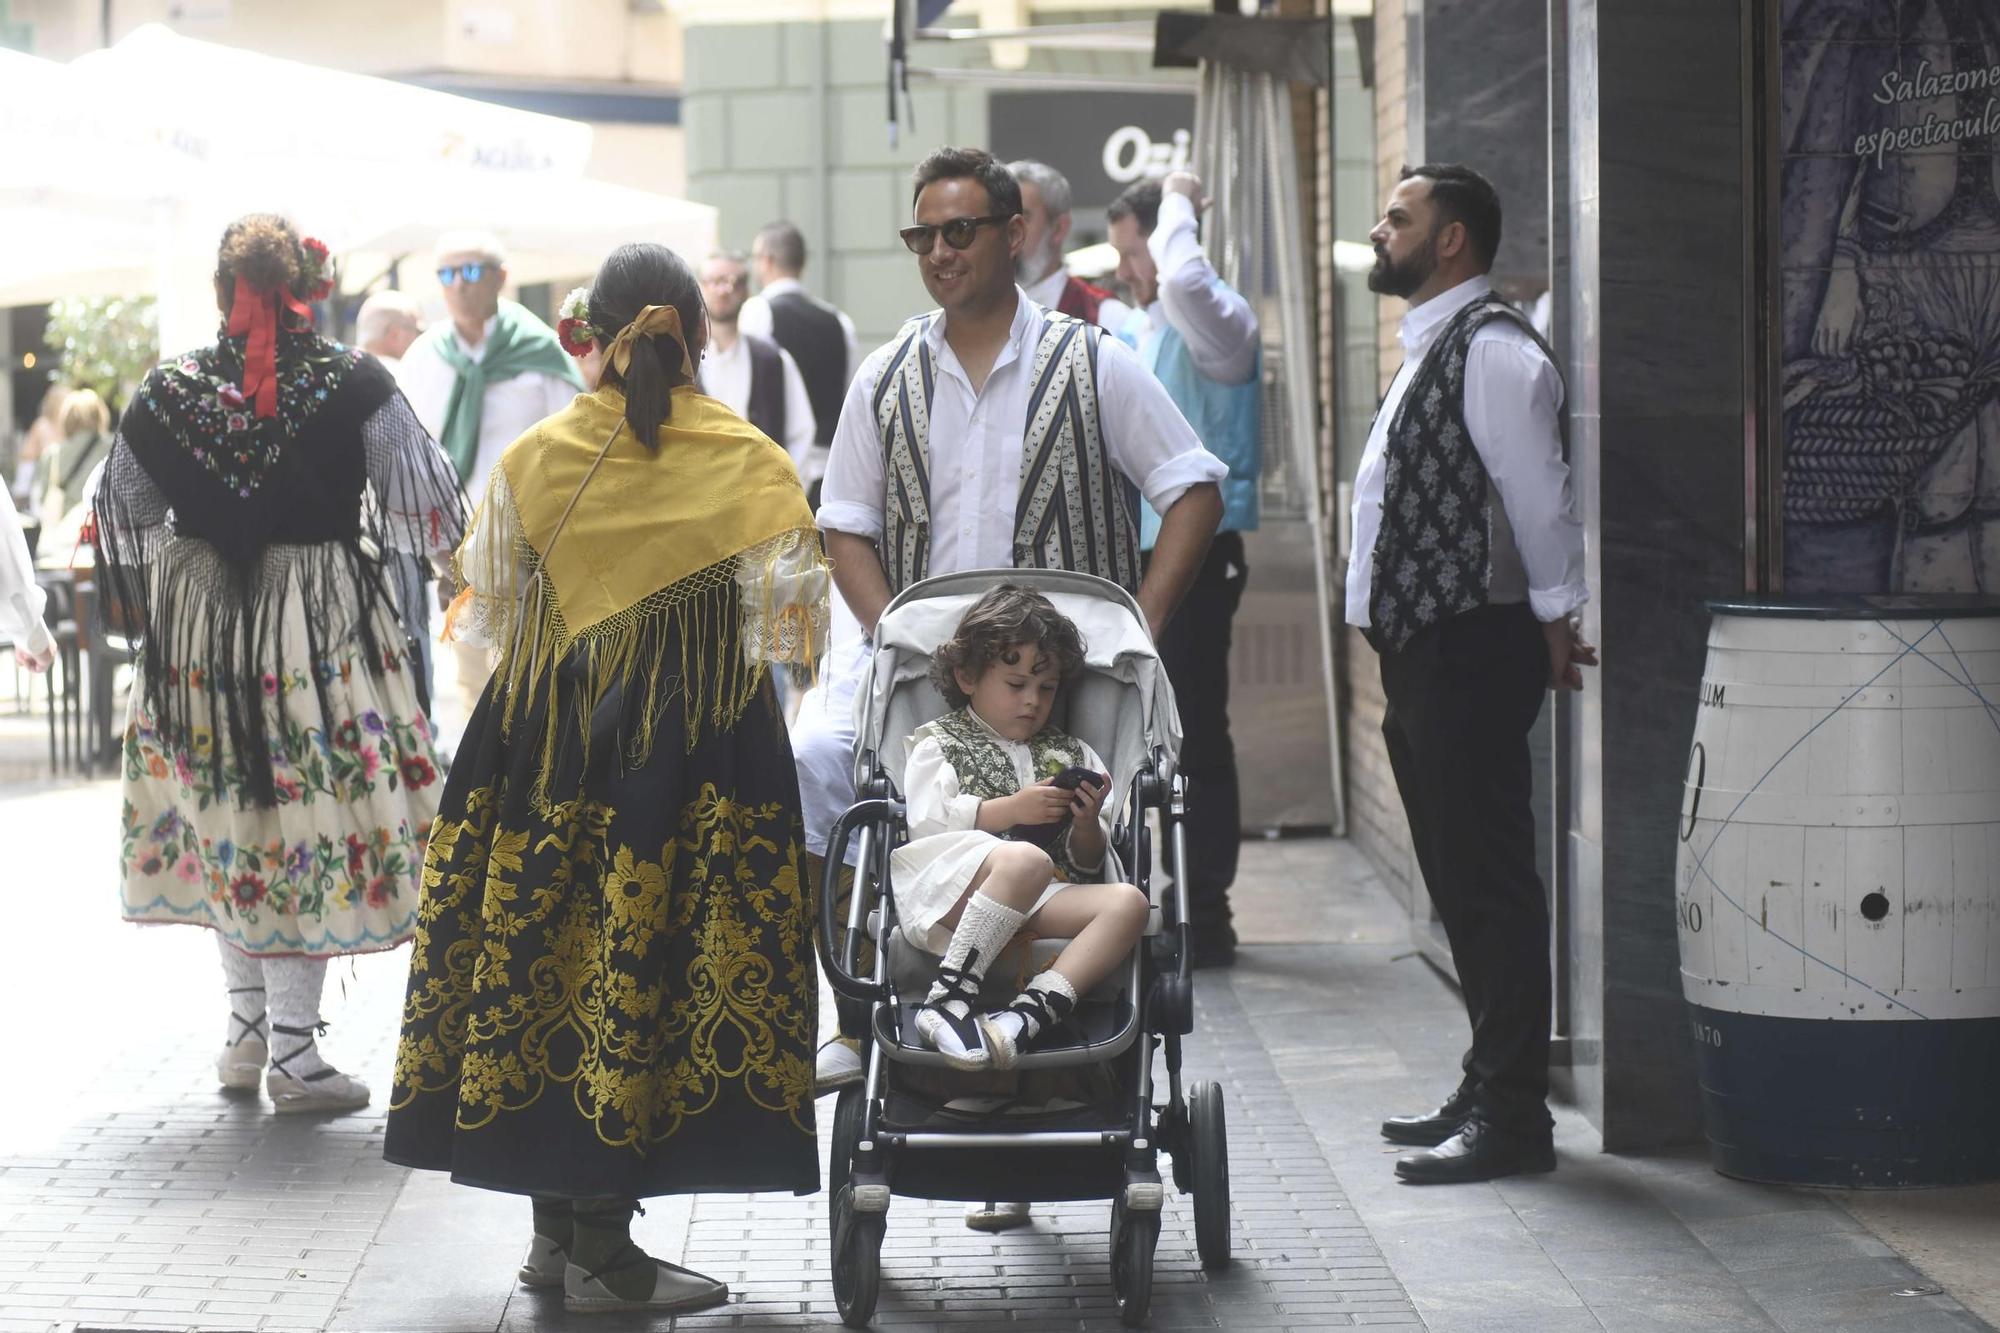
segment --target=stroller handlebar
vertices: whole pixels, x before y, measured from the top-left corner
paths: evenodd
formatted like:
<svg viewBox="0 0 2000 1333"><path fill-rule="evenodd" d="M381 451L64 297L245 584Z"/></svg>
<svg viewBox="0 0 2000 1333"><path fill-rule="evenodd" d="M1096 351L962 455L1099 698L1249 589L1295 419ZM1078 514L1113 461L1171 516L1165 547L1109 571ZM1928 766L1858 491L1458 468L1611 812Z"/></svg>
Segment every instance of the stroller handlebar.
<svg viewBox="0 0 2000 1333"><path fill-rule="evenodd" d="M846 860L848 845L856 826L879 819L897 822L905 817L906 808L901 801L879 798L860 801L843 811L830 831L820 890L820 927L824 948L824 963L829 984L840 995L863 1003L887 999L889 987L856 977L847 969L846 954L841 945L836 903L840 871Z"/></svg>

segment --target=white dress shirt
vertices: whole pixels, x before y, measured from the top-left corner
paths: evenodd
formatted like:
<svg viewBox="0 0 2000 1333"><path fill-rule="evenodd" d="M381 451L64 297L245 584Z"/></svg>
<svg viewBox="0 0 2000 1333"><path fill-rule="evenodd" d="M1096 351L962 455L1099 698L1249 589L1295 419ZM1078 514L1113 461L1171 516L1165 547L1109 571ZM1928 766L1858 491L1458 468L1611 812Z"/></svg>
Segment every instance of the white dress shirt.
<svg viewBox="0 0 2000 1333"><path fill-rule="evenodd" d="M1494 517L1489 598L1497 602L1526 600L1537 619L1549 623L1573 613L1588 600L1584 563L1584 532L1572 499L1558 418L1564 392L1559 374L1532 337L1508 319L1492 319L1475 334L1466 357L1464 415L1471 438L1490 479L1489 498ZM1352 511L1353 547L1347 576L1346 617L1348 624L1368 628L1374 554L1385 491L1387 434L1409 385L1440 332L1466 306L1492 292L1490 282L1481 275L1409 310L1399 332L1406 355L1374 420L1356 478Z"/></svg>
<svg viewBox="0 0 2000 1333"><path fill-rule="evenodd" d="M1035 349L1047 325L1046 311L1017 289L1018 302L1010 331L981 392L977 393L945 337L945 316L935 318L927 334L937 373L930 406L930 574L1014 565L1013 546ZM1109 460L1163 515L1191 485L1222 482L1228 471L1221 460L1204 449L1166 392L1129 347L1110 337L1100 339L1096 371L1101 431ZM898 344L892 341L869 355L849 387L832 446L819 515L820 527L879 540L884 530L885 457L871 401L877 377Z"/></svg>
<svg viewBox="0 0 2000 1333"><path fill-rule="evenodd" d="M765 285L759 293L746 300L738 315L738 326L741 333L774 338L772 309L769 303L771 298L793 291L808 294L802 282L795 278L779 278ZM844 333L847 352L847 374L852 377L860 360L857 331L845 312L834 309Z"/></svg>
<svg viewBox="0 0 2000 1333"><path fill-rule="evenodd" d="M802 374L791 354L778 348L783 370L785 413L785 439L778 441L792 458L803 485L809 488L825 474L825 451L816 445L816 421ZM698 378L702 390L748 420L753 368L748 348L739 326L739 335L725 351L712 339L704 352Z"/></svg>
<svg viewBox="0 0 2000 1333"><path fill-rule="evenodd" d="M1148 321L1141 338L1142 349L1170 323L1182 336L1196 370L1208 378L1227 385L1243 384L1255 373L1259 329L1256 314L1242 295L1219 281L1199 243L1193 201L1174 190L1163 195L1155 229L1146 242L1158 274L1158 299L1147 309Z"/></svg>
<svg viewBox="0 0 2000 1333"><path fill-rule="evenodd" d="M1059 266L1038 282L1023 288L1028 297L1046 309L1057 310L1070 274L1065 268ZM1096 322L1099 327L1115 334L1135 315L1132 307L1114 297L1106 297L1100 304Z"/></svg>
<svg viewBox="0 0 2000 1333"><path fill-rule="evenodd" d="M11 500L0 494L0 641L10 642L37 656L49 651L53 645L44 618L46 594L37 581L17 512Z"/></svg>
<svg viewBox="0 0 2000 1333"><path fill-rule="evenodd" d="M471 474L463 479L470 507L477 509L488 478L506 447L535 424L567 407L578 393L576 386L561 377L532 371L486 385L477 450ZM458 373L447 363L427 334L411 347L396 370L397 379L423 427L441 440L447 409ZM464 355L479 361L489 344L496 320L488 320L479 346L467 345L455 327L448 325L442 336L453 338Z"/></svg>

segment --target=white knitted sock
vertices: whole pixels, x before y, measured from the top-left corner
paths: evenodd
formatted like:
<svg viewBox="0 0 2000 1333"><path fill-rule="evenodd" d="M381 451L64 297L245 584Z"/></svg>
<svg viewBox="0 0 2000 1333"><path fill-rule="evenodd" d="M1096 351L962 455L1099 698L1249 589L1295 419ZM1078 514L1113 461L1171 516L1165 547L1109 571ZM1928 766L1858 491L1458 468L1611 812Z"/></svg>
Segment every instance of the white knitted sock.
<svg viewBox="0 0 2000 1333"><path fill-rule="evenodd" d="M267 1011L264 975L261 960L246 953L217 931L216 936L231 1014L225 1034L225 1046L233 1046L247 1038L268 1042Z"/></svg>
<svg viewBox="0 0 2000 1333"><path fill-rule="evenodd" d="M263 970L269 992L272 1066L298 1080L329 1067L318 1051L315 1035L320 1021L320 1003L327 960L294 956L264 958Z"/></svg>
<svg viewBox="0 0 2000 1333"><path fill-rule="evenodd" d="M1078 996L1068 979L1052 968L1046 969L1029 980L1018 999L992 1018L995 1025L1003 1025L1010 1038L1022 1042L1031 1041L1044 1030L1042 1015L1047 1014L1049 1024L1059 1022L1074 1009Z"/></svg>
<svg viewBox="0 0 2000 1333"><path fill-rule="evenodd" d="M934 983L926 998L926 1003L934 1002L952 990L943 978L946 973L960 973L966 978L966 989L976 992L992 962L1019 930L1026 918L1024 913L1008 907L981 892L974 894L963 910L940 968L940 980ZM962 1019L971 1009L967 1002L954 999L944 1005Z"/></svg>

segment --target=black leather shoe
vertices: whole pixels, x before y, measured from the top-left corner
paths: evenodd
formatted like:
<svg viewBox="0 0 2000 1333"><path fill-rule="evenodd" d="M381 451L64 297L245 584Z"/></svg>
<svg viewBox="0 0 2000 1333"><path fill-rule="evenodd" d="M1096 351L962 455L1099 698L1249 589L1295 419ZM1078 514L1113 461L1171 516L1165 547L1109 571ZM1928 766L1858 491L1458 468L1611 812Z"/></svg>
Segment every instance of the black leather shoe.
<svg viewBox="0 0 2000 1333"><path fill-rule="evenodd" d="M1468 1089L1460 1087L1435 1111L1423 1115L1391 1117L1382 1123L1381 1133L1384 1138L1396 1143L1427 1147L1437 1146L1456 1133L1474 1107L1474 1098Z"/></svg>
<svg viewBox="0 0 2000 1333"><path fill-rule="evenodd" d="M1550 1172L1557 1166L1552 1141L1546 1132L1537 1136L1516 1135L1497 1128L1475 1115L1467 1119L1457 1133L1437 1146L1398 1158L1395 1170L1398 1177L1411 1184L1448 1184L1487 1180L1520 1174Z"/></svg>

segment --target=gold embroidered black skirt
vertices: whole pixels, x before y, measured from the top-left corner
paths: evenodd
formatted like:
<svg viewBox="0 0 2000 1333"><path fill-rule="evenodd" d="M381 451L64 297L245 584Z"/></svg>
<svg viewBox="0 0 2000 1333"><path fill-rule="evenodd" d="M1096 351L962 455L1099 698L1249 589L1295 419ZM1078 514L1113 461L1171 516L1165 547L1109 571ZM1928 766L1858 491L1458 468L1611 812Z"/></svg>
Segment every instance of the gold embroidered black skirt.
<svg viewBox="0 0 2000 1333"><path fill-rule="evenodd" d="M679 706L662 709L648 759L635 769L617 762L620 746L592 744L589 772L556 764L544 815L531 797L541 760L541 718L532 709L503 732L495 682L476 709L449 777L429 851L385 1144L387 1159L483 1188L561 1197L640 1197L691 1192L813 1191L819 1188L812 1085L817 989L795 767L769 682L730 728L705 726L690 749ZM592 723L614 727L618 704L607 698Z"/></svg>

